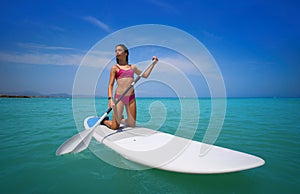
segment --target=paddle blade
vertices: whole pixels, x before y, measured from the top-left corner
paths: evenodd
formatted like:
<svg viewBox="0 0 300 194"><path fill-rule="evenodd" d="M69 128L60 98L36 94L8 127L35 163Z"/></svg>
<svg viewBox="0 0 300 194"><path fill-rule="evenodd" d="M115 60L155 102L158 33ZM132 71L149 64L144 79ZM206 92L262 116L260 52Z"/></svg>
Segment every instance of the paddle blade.
<svg viewBox="0 0 300 194"><path fill-rule="evenodd" d="M56 154L57 156L60 155L66 154L72 152L81 144L82 144L86 143L84 141L86 137L90 137L91 138L93 134L94 128L90 128L92 129L85 130L76 135L75 135L67 140L57 149ZM87 145L86 148L88 145L87 143ZM81 145L80 147L82 147Z"/></svg>
<svg viewBox="0 0 300 194"><path fill-rule="evenodd" d="M71 152L76 153L77 153L82 151L86 149L88 147L91 140L93 136L94 132L94 130L92 130L92 132L87 135L83 140L83 141L80 142L80 144L78 144L76 148Z"/></svg>
<svg viewBox="0 0 300 194"><path fill-rule="evenodd" d="M94 126L89 129L82 131L78 134L70 138L66 141L57 149L56 154L57 156L60 155L66 154L71 152L76 153L82 151L87 148L93 136L95 128L96 128L107 115L110 110L111 112L111 108L109 108L102 116L94 125Z"/></svg>

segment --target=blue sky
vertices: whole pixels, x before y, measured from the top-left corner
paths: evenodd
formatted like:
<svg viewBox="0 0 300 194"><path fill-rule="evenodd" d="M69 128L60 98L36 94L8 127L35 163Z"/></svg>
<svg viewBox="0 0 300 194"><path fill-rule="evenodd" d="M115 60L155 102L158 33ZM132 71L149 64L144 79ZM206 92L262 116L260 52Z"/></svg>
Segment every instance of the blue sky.
<svg viewBox="0 0 300 194"><path fill-rule="evenodd" d="M276 0L258 1L253 0L239 1L230 0L208 1L169 1L165 0L107 1L61 1L56 0L48 1L10 1L0 1L0 23L1 27L0 36L0 93L31 91L47 94L56 93L72 93L73 84L77 69L83 57L97 42L115 31L131 26L145 24L160 24L175 27L189 33L203 43L212 55L217 63L223 76L227 94L230 97L300 97L300 26L299 1L280 1ZM97 87L97 94L106 94L106 83L101 82ZM132 62L137 62L137 57L131 52ZM197 91L205 96L210 93ZM164 95L164 89L160 88L160 94ZM111 45L112 49L112 58L115 45ZM144 55L140 60L148 60ZM208 90L199 85L199 89ZM160 55L167 57L165 52ZM191 80L196 79L191 76Z"/></svg>

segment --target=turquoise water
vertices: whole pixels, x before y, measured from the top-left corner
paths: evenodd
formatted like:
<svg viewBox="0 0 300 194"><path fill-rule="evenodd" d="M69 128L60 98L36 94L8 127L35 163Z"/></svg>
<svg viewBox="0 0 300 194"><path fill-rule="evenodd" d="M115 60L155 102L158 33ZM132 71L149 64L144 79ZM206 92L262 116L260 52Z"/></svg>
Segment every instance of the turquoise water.
<svg viewBox="0 0 300 194"><path fill-rule="evenodd" d="M215 144L221 146L241 151L259 156L267 162L264 166L246 171L225 174L211 175L195 175L175 173L152 169L142 171L121 169L110 165L100 159L89 150L76 154L70 154L57 157L54 152L65 140L83 129L82 121L74 121L71 99L0 99L0 122L1 136L0 146L1 180L0 193L300 193L300 183L299 179L300 171L300 99L251 98L253 99L228 99L226 117L222 130ZM153 125L153 129L160 126L160 130L171 133L175 132L178 126L180 110L177 99L138 99L138 120L140 124ZM201 141L208 124L210 113L210 99L199 99L201 113L199 127L193 139ZM162 125L157 127L155 123L149 121L152 113L147 110L150 104L157 101L166 108L159 111L167 116ZM96 99L97 111L100 116L106 110L106 99ZM81 117L89 116L90 110L86 110L85 104L88 99L82 99L82 110L74 110L81 113ZM158 120L161 118L156 115Z"/></svg>

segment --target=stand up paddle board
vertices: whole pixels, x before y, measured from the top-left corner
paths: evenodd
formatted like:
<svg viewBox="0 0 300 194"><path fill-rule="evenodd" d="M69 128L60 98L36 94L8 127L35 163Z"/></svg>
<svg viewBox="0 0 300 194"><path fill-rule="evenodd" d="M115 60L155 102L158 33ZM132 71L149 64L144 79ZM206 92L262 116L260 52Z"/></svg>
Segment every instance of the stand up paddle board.
<svg viewBox="0 0 300 194"><path fill-rule="evenodd" d="M264 165L265 161L258 157L237 151L232 150L187 139L170 134L141 127L136 127L134 128L121 126L119 130L112 130L103 125L97 126L93 137L99 142L104 144L127 159L136 163L146 166L163 170L183 173L202 174L210 174L236 172L258 167ZM85 119L84 124L85 129L87 130L94 126L99 119L99 117L92 116Z"/></svg>

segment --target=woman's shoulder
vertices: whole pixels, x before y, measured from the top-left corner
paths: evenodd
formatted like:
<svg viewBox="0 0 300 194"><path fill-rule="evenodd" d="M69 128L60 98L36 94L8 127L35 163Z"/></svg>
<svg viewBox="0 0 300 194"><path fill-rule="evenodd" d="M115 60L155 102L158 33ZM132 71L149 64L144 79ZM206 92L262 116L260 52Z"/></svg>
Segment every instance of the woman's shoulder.
<svg viewBox="0 0 300 194"><path fill-rule="evenodd" d="M113 65L110 70L110 71L115 73L118 72L119 69L117 65L118 64L114 65Z"/></svg>
<svg viewBox="0 0 300 194"><path fill-rule="evenodd" d="M118 64L116 64L112 66L112 67L110 68L114 70L119 69Z"/></svg>

